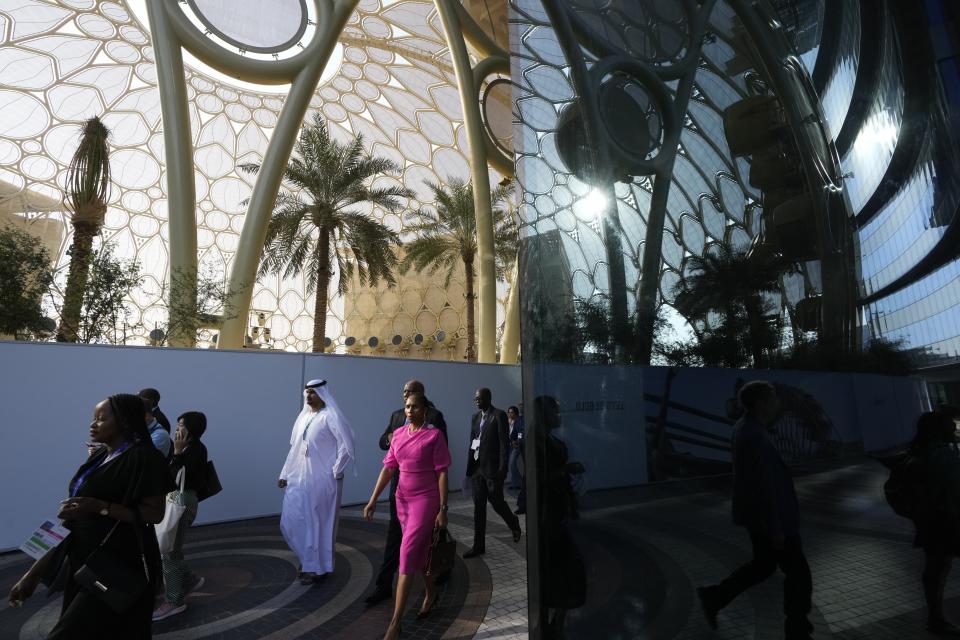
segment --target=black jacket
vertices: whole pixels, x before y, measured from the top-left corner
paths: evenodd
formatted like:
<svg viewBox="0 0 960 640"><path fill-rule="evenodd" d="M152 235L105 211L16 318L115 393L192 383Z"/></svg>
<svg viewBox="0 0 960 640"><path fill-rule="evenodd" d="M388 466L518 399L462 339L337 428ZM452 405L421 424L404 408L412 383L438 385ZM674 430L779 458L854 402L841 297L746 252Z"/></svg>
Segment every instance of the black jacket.
<svg viewBox="0 0 960 640"><path fill-rule="evenodd" d="M150 410L161 426L169 433L171 432L171 425L168 419L161 409L157 406Z"/></svg>
<svg viewBox="0 0 960 640"><path fill-rule="evenodd" d="M393 412L390 417L387 427L379 440L379 445L381 450L388 451L390 444L389 435L406 423L405 409L400 409ZM425 418L425 423L433 426L440 430L444 437L447 442L447 427L442 412L436 409L435 405L428 400Z"/></svg>
<svg viewBox="0 0 960 640"><path fill-rule="evenodd" d="M490 406L488 411L491 415L480 436L480 442L477 459L474 459L474 453L472 449L468 450L467 474L468 478L478 472L486 478L495 480L505 477L507 473L509 456L508 420L507 415L503 410ZM482 412L478 412L472 416L470 439L471 444L478 437L480 420Z"/></svg>
<svg viewBox="0 0 960 640"><path fill-rule="evenodd" d="M768 436L765 427L749 414L745 414L735 425L731 439L734 475L734 486L732 506L734 524L750 528L759 528L772 536L783 535L788 536L797 534L799 530L799 505L790 471Z"/></svg>

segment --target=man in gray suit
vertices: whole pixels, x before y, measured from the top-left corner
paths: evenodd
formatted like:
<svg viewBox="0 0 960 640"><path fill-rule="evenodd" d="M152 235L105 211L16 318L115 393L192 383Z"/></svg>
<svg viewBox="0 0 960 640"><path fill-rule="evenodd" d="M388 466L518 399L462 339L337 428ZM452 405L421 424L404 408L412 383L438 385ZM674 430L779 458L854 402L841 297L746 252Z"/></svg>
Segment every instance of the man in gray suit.
<svg viewBox="0 0 960 640"><path fill-rule="evenodd" d="M482 388L476 391L474 401L479 410L472 418L471 433L466 475L472 484L475 524L473 547L463 554L464 559L482 555L485 551L486 507L488 500L512 532L514 542L518 542L522 534L517 516L512 513L503 496L503 485L508 472L509 450L507 413L491 405L492 395L490 389Z"/></svg>

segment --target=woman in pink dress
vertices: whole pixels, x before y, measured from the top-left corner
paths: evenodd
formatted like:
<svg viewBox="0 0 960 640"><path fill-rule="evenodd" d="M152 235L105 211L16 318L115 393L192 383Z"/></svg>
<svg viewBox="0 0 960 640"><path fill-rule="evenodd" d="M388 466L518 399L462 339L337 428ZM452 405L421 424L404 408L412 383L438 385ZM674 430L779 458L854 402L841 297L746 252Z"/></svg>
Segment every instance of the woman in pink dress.
<svg viewBox="0 0 960 640"><path fill-rule="evenodd" d="M364 518L371 521L376 507L376 501L395 473L400 472L396 496L398 517L401 524L402 536L399 571L394 614L383 640L392 640L400 636L400 622L411 587L413 574L419 573L423 576L425 595L418 618L427 617L437 598L433 577L426 574L434 527L446 528L447 524L447 471L451 461L446 442L439 430L424 423L426 403L423 394L415 393L407 397L405 405L406 425L394 431L389 450L383 462L383 467L371 497L363 512Z"/></svg>

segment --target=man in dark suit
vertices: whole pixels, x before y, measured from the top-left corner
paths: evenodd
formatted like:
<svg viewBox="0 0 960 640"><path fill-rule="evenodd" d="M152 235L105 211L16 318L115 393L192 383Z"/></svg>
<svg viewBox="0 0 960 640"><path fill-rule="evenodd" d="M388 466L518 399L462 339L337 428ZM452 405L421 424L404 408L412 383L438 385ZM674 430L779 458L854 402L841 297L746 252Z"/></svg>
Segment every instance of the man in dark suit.
<svg viewBox="0 0 960 640"><path fill-rule="evenodd" d="M160 394L159 391L153 388L144 388L137 394L150 404L150 412L168 434L171 430L171 426L168 419L159 407Z"/></svg>
<svg viewBox="0 0 960 640"><path fill-rule="evenodd" d="M471 432L466 475L472 484L475 524L473 547L463 554L464 558L471 558L485 553L486 505L488 500L512 532L514 543L519 541L522 534L517 516L512 513L503 496L503 486L508 470L509 450L507 413L491 405L492 395L488 388L480 388L475 394L474 401L479 411L472 418Z"/></svg>
<svg viewBox="0 0 960 640"><path fill-rule="evenodd" d="M738 399L745 412L734 427L731 441L734 476L732 508L734 524L745 527L751 539L753 558L718 585L697 589L703 612L711 628L716 629L718 612L749 588L766 580L779 568L785 573L784 591L785 635L786 640L809 640L813 627L807 618L811 610L812 580L809 566L803 552L799 532L799 506L791 473L766 432L776 420L780 407L774 386L766 381L751 381L740 389Z"/></svg>
<svg viewBox="0 0 960 640"><path fill-rule="evenodd" d="M399 561L402 533L397 513L396 496L399 473L395 473L391 481L389 498L390 504L390 519L383 560L376 581L376 588L365 600L370 606L392 597L393 578L399 567ZM405 410L401 408L392 413L387 426L379 441L380 448L385 451L389 449L394 431L406 424ZM425 423L433 426L440 430L446 442L447 436L447 428L442 413L425 396L426 406ZM404 403L411 394L417 393L424 394L425 390L423 383L417 380L409 380L403 387ZM449 574L437 575L436 583L440 584L448 578Z"/></svg>

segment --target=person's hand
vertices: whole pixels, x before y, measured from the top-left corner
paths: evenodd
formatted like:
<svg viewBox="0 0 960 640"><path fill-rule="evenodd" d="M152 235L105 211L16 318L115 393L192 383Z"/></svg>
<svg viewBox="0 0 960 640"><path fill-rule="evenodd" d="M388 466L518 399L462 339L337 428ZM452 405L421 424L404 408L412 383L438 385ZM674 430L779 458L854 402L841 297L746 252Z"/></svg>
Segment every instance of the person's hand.
<svg viewBox="0 0 960 640"><path fill-rule="evenodd" d="M19 580L11 589L8 596L8 603L10 607L16 608L20 608L24 602L32 596L40 581L39 577L28 573Z"/></svg>
<svg viewBox="0 0 960 640"><path fill-rule="evenodd" d="M781 534L782 535L773 535L772 540L773 548L778 551L782 551L785 546L785 536Z"/></svg>
<svg viewBox="0 0 960 640"><path fill-rule="evenodd" d="M177 455L181 454L185 449L187 445L188 433L183 427L178 427L175 433L172 441L173 445L174 454Z"/></svg>
<svg viewBox="0 0 960 640"><path fill-rule="evenodd" d="M519 449L519 442L515 440L513 441L511 441L511 447L514 449Z"/></svg>
<svg viewBox="0 0 960 640"><path fill-rule="evenodd" d="M76 520L88 517L99 515L100 510L107 506L101 501L93 498L85 497L74 497L61 502L57 517L62 520Z"/></svg>
<svg viewBox="0 0 960 640"><path fill-rule="evenodd" d="M446 528L448 522L447 513L444 511L440 511L437 516L435 523L436 528Z"/></svg>
<svg viewBox="0 0 960 640"><path fill-rule="evenodd" d="M340 480L344 478L344 473L340 472L342 473L335 473L334 475L336 480Z"/></svg>
<svg viewBox="0 0 960 640"><path fill-rule="evenodd" d="M371 499L363 509L363 518L368 521L372 521L376 508L376 501Z"/></svg>
<svg viewBox="0 0 960 640"><path fill-rule="evenodd" d="M282 489L286 488L287 486L287 480L282 478L278 480L278 487Z"/></svg>

